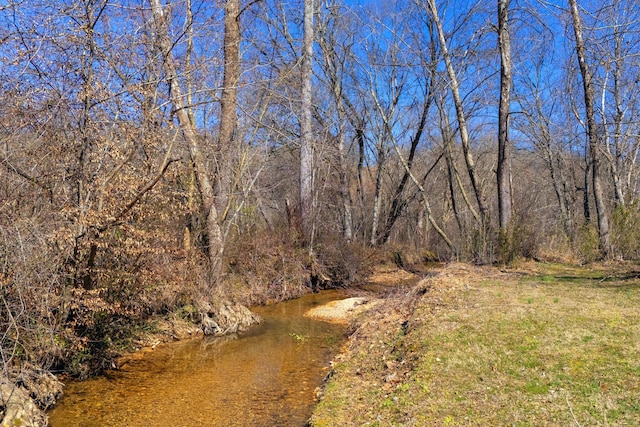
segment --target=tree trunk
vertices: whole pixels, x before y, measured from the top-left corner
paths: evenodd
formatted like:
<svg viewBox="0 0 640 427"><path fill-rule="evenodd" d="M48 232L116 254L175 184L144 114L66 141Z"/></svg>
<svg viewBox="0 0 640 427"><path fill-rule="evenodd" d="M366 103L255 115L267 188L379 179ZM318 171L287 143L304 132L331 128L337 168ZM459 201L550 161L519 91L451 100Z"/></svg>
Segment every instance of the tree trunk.
<svg viewBox="0 0 640 427"><path fill-rule="evenodd" d="M378 229L380 218L380 213L382 206L382 174L386 158L383 146L381 142L379 142L378 153L377 157L378 161L376 176L374 199L372 214L372 219L370 241L370 245L375 246L378 242Z"/></svg>
<svg viewBox="0 0 640 427"><path fill-rule="evenodd" d="M576 0L568 0L570 5L576 44L576 51L583 82L584 96L587 124L587 129L589 144L589 151L591 163L592 185L598 223L599 243L602 255L606 257L611 253L608 218L605 203L599 168L599 139L596 127L594 109L594 94L591 75L586 62L586 54L583 40L581 19L579 13Z"/></svg>
<svg viewBox="0 0 640 427"><path fill-rule="evenodd" d="M462 99L460 95L459 85L447 46L443 28L439 18L438 12L435 4L435 0L428 0L427 3L431 13L433 22L437 30L440 47L444 58L448 76L451 84L450 85L451 92L454 102L459 127L462 146L468 173L477 203L483 228L486 228L488 221L488 213L485 203L483 194L475 168L475 163L471 152L468 132Z"/></svg>
<svg viewBox="0 0 640 427"><path fill-rule="evenodd" d="M417 188L421 196L423 207L425 209L427 216L429 222L450 249L454 258L457 259L458 255L457 249L444 231L435 220L427 195L427 193L422 183L424 182L429 174L437 164L442 157L442 155L438 158L432 167L427 172L424 176L423 180L419 182L409 167L407 161L403 158L398 146L394 141L393 147L407 173Z"/></svg>
<svg viewBox="0 0 640 427"><path fill-rule="evenodd" d="M313 161L312 108L312 69L314 29L314 0L304 0L304 22L303 49L301 69L302 86L301 95L300 138L300 211L303 236L308 242L312 243L314 226L313 221Z"/></svg>
<svg viewBox="0 0 640 427"><path fill-rule="evenodd" d="M444 146L443 154L447 163L447 169L450 174L449 178L450 184L450 192L452 200L452 206L457 206L455 200L455 189L456 185L459 190L467 208L477 223L481 222L480 218L473 206L468 196L463 184L459 173L457 169L453 155L453 141L455 132L451 127L444 105L444 100L440 100L437 104L438 106L440 121L440 130ZM465 229L462 222L457 215L457 219L461 235L464 235Z"/></svg>
<svg viewBox="0 0 640 427"><path fill-rule="evenodd" d="M233 149L234 135L237 128L237 117L238 89L241 73L239 47L241 39L239 13L239 0L226 0L225 5L223 54L224 58L224 72L221 99L220 125L219 132L219 154L217 166L218 170L218 192L225 206L222 216L223 221L232 203L233 186L232 181L233 170L231 158Z"/></svg>
<svg viewBox="0 0 640 427"><path fill-rule="evenodd" d="M437 74L437 41L431 24L428 29L429 31L429 62L427 63L428 79L423 107L419 123L412 139L406 168L393 196L391 206L380 241L383 244L387 242L390 236L394 225L403 212L407 205L407 201L402 198L404 190L411 174L417 148L424 132L427 121L428 115L433 99L435 89Z"/></svg>
<svg viewBox="0 0 640 427"><path fill-rule="evenodd" d="M508 26L508 11L510 0L498 0L498 44L501 60L500 87L500 94L498 118L498 151L497 178L499 221L500 230L504 232L508 229L512 214L511 195L511 187L509 181L509 129L510 97L512 81L512 71L510 37Z"/></svg>
<svg viewBox="0 0 640 427"><path fill-rule="evenodd" d="M337 123L338 129L337 142L339 170L339 188L342 205L342 234L345 240L349 242L353 241L353 212L352 201L349 189L348 168L348 162L345 145L346 137L346 129L347 113L343 99L343 86L344 60L341 60L336 51L338 44L335 33L328 30L326 24L321 27L319 41L323 55L326 72L330 85L337 112ZM338 10L334 8L329 11L331 19L338 19Z"/></svg>
<svg viewBox="0 0 640 427"><path fill-rule="evenodd" d="M218 219L218 214L215 205L215 195L207 170L204 157L201 153L196 130L188 115L188 106L184 105L182 90L178 82L173 55L171 51L172 45L168 33L168 24L160 0L150 0L151 7L157 34L157 42L163 55L165 72L170 86L171 100L182 133L189 150L190 158L194 168L202 205L202 212L205 219L205 234L208 245L206 249L210 265L211 281L210 286L221 276L223 246L222 235Z"/></svg>
<svg viewBox="0 0 640 427"><path fill-rule="evenodd" d="M584 181L583 196L583 212L585 223L590 223L591 221L590 195L591 189L591 185L589 181L591 174L591 166L589 153L587 152L585 155Z"/></svg>
<svg viewBox="0 0 640 427"><path fill-rule="evenodd" d="M360 226L362 231L362 239L366 241L366 227L363 225L366 223L365 194L364 169L365 147L364 124L355 128L357 144L358 142L358 165L357 165L359 204L361 215L361 222Z"/></svg>
<svg viewBox="0 0 640 427"><path fill-rule="evenodd" d="M441 122L441 131L444 145L443 150L446 162L447 168L448 187L449 189L451 206L454 214L460 236L464 235L464 228L460 217L456 199L455 184L455 176L456 172L451 148L452 142L452 137L448 129L448 123L445 128L445 124Z"/></svg>
<svg viewBox="0 0 640 427"><path fill-rule="evenodd" d="M341 89L341 98L347 108L345 109L344 113L353 127L355 134L354 138L358 146L358 158L357 169L358 185L357 189L359 209L361 214L359 227L362 232L361 236L366 242L366 228L364 225L366 222L365 195L364 171L365 153L365 136L364 132L365 126L365 120L359 114ZM352 215L351 214L352 228L353 226L353 204L350 203Z"/></svg>
<svg viewBox="0 0 640 427"><path fill-rule="evenodd" d="M568 203L566 203L566 198L564 188L565 187L560 181L560 179L556 170L555 161L560 163L560 159L554 159L554 156L551 147L550 135L546 131L544 136L545 140L544 150L545 154L545 160L549 169L551 180L558 203L560 211L563 228L566 235L571 241L572 239L573 233Z"/></svg>
<svg viewBox="0 0 640 427"><path fill-rule="evenodd" d="M391 208L386 220L384 229L381 236L378 240L380 244L384 244L388 242L393 227L407 205L406 201L402 197L406 185L409 179L413 164L416 151L425 127L428 113L431 102L431 95L427 95L418 127L411 141L411 145L406 168L400 182L396 188L392 199Z"/></svg>
<svg viewBox="0 0 640 427"><path fill-rule="evenodd" d="M350 243L353 239L353 215L352 202L349 190L349 183L347 173L347 163L345 145L345 133L343 121L344 114L340 114L340 127L338 139L338 149L340 172L339 170L340 180L340 191L343 207L343 237Z"/></svg>
<svg viewBox="0 0 640 427"><path fill-rule="evenodd" d="M612 163L612 175L614 186L617 206L625 206L625 194L628 189L623 188L623 184L620 178L620 174L623 169L621 141L622 137L622 129L625 112L622 106L621 94L621 90L620 86L622 81L621 65L622 59L621 45L623 42L622 38L617 29L615 29L615 46L614 77L614 98L616 110L614 128L614 140L615 154Z"/></svg>

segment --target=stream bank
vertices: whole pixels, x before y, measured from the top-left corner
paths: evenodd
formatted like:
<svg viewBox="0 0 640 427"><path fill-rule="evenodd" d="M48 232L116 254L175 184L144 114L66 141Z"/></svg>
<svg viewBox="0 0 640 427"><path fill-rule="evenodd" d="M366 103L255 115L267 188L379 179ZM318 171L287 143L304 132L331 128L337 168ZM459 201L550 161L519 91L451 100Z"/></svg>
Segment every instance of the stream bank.
<svg viewBox="0 0 640 427"><path fill-rule="evenodd" d="M582 266L539 263L523 260L506 268L451 263L436 275L424 279L411 289L387 298L383 304L369 313L334 360L332 372L310 422L312 427L357 426L395 426L600 425L623 426L640 425L640 354L637 346L640 341L640 267L635 263L613 262Z"/></svg>
<svg viewBox="0 0 640 427"><path fill-rule="evenodd" d="M138 329L137 334L124 352L123 356L113 360L109 366L124 370L145 363L149 356L166 346L171 346L177 341L177 345L192 341L203 340L202 331L189 317L186 311L182 316L177 311L176 315L153 319L149 329ZM18 416L20 424L37 427L46 424L46 417L40 408L50 408L59 399L63 386L56 377L45 371L28 370L28 373L41 373L47 386L43 388L37 384L43 383L42 378L26 378L19 386L13 385L10 389L13 400L0 402L0 418L5 426L7 420L3 411L7 406L33 407L33 417L25 414ZM373 276L367 280L358 282L364 284L345 291L341 297L356 295L368 295L367 300L375 300L374 295L383 295L393 290L406 285L407 273L392 265L375 267ZM290 299L296 292L299 296L302 292L300 287L286 288ZM305 335L292 331L288 338L305 340ZM117 376L117 371L108 371L105 378ZM260 314L269 307L258 307L254 310ZM64 389L67 395L72 392L72 386L67 385ZM65 377L62 381L77 384L69 377ZM20 403L15 399L20 396L25 396L24 402ZM339 321L341 328L346 328L346 322ZM35 389L40 393L35 396L30 393ZM232 335L242 339L246 334ZM356 310L360 310L364 307L360 303ZM315 394L308 401L314 403ZM282 293L276 299L282 298L286 295ZM31 397L38 406L32 405ZM46 402L41 400L40 396L46 398ZM8 425L13 425L10 421Z"/></svg>

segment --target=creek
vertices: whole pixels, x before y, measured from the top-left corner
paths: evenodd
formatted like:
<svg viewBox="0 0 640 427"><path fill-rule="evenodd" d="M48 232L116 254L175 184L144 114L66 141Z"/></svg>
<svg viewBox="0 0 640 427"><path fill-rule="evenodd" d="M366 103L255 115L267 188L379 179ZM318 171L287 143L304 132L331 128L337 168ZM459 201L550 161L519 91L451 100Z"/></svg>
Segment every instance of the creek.
<svg viewBox="0 0 640 427"><path fill-rule="evenodd" d="M66 385L63 398L48 416L51 427L99 426L304 426L315 406L315 389L320 386L327 372L328 363L345 339L345 326L307 318L302 315L311 308L345 296L337 291L324 291L294 300L253 309L264 318L262 324L252 327L249 331L228 337L195 339L186 341L160 345L140 358L133 360L117 371L109 371L99 377L80 382L71 382Z"/></svg>

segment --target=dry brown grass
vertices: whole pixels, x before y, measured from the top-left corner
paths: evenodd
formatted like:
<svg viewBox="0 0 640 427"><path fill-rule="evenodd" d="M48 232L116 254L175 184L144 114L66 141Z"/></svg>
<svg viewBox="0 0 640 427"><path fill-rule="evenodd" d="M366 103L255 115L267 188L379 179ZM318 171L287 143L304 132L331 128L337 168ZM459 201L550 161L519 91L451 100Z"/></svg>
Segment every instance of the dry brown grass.
<svg viewBox="0 0 640 427"><path fill-rule="evenodd" d="M344 355L336 360L334 374L312 419L314 426L376 425L380 426L487 425L638 425L640 421L640 303L640 280L635 266L618 263L586 267L525 263L505 273L493 268L477 268L458 264L446 267L439 276L423 281L409 294L388 302L358 329Z"/></svg>

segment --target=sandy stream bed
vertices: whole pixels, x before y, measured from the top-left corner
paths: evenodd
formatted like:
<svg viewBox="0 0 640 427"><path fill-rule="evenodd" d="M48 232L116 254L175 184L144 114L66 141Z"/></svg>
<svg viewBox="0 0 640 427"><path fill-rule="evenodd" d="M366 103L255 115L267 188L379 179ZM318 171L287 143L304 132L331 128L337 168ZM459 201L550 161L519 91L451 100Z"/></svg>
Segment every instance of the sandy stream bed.
<svg viewBox="0 0 640 427"><path fill-rule="evenodd" d="M351 319L368 310L380 304L383 300L365 297L353 297L347 299L332 301L326 304L308 310L304 315L308 317L335 323L348 323Z"/></svg>

